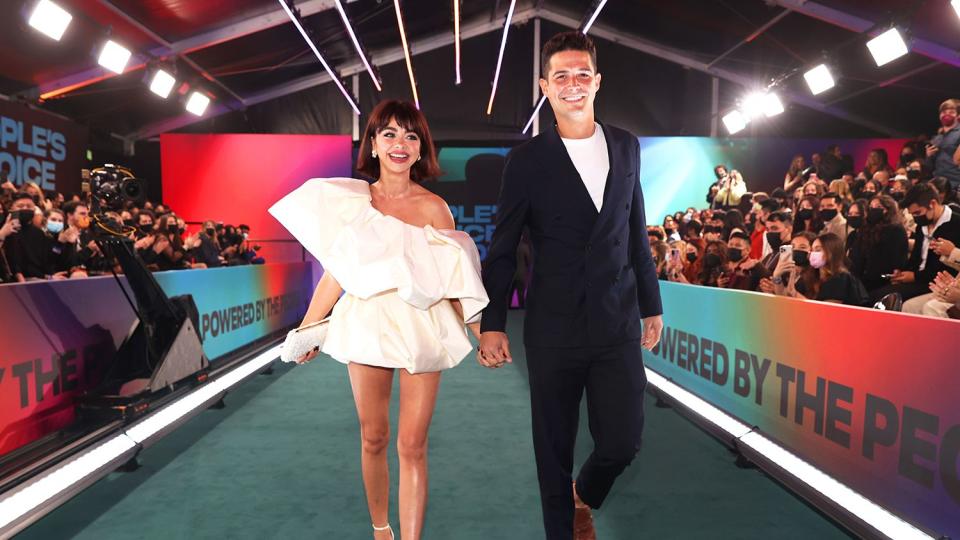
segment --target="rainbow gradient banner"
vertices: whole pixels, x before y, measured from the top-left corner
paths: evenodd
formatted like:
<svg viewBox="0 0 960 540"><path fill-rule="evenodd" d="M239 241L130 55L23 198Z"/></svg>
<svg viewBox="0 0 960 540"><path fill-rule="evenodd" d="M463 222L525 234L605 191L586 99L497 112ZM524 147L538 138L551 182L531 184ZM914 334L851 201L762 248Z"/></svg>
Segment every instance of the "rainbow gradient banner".
<svg viewBox="0 0 960 540"><path fill-rule="evenodd" d="M0 285L0 398L0 456L65 427L74 421L74 398L98 385L111 358L133 327L135 315L113 277L96 277L81 280L43 281L21 284ZM302 319L319 275L319 267L309 262L155 273L155 277L168 296L192 294L200 315L200 330L205 352L212 361L268 334L294 325ZM125 289L127 279L120 277Z"/></svg>
<svg viewBox="0 0 960 540"><path fill-rule="evenodd" d="M958 322L746 292L661 282L665 329L659 346L643 355L647 366L773 439L798 456L868 498L910 522L949 537L960 538L960 355L960 326Z"/></svg>

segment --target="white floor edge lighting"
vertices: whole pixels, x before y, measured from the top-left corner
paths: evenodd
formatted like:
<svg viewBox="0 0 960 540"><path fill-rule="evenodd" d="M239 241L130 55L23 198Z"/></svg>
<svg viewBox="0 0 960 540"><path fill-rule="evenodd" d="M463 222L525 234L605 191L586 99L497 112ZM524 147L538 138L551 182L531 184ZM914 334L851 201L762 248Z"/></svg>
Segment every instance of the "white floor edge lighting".
<svg viewBox="0 0 960 540"><path fill-rule="evenodd" d="M781 468L791 475L892 539L903 540L921 539L930 540L934 538L888 511L830 476L811 465L718 408L679 386L653 370L645 367L648 383L707 420Z"/></svg>
<svg viewBox="0 0 960 540"><path fill-rule="evenodd" d="M218 394L227 390L249 376L262 369L280 356L281 345L276 345L223 375L211 381L127 428L124 432L117 434L46 472L25 484L0 496L0 537L5 529L61 493L77 485L108 464L122 456L165 428L191 412Z"/></svg>

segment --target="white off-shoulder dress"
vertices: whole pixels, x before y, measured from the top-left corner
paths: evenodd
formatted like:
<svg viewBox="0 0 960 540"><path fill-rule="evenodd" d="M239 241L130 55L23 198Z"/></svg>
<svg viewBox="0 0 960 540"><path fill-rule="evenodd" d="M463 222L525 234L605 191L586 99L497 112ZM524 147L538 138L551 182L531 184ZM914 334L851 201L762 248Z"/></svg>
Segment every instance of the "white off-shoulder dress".
<svg viewBox="0 0 960 540"><path fill-rule="evenodd" d="M432 372L454 367L473 350L463 323L477 321L488 300L480 275L479 253L470 236L461 231L414 226L380 212L373 207L368 181L349 178L315 178L308 181L272 206L269 211L337 280L345 292L334 307L322 351L340 362L406 369L410 373ZM463 308L463 319L459 318L449 299L459 299Z"/></svg>

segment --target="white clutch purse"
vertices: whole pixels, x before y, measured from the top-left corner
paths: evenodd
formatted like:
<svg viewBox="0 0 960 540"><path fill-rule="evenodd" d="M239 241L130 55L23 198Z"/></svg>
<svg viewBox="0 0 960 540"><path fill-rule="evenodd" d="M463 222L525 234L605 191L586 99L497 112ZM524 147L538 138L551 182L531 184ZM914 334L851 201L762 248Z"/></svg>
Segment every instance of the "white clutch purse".
<svg viewBox="0 0 960 540"><path fill-rule="evenodd" d="M322 320L290 331L287 335L281 351L281 360L284 362L298 362L296 361L314 350L319 351L323 345L329 325L329 317Z"/></svg>

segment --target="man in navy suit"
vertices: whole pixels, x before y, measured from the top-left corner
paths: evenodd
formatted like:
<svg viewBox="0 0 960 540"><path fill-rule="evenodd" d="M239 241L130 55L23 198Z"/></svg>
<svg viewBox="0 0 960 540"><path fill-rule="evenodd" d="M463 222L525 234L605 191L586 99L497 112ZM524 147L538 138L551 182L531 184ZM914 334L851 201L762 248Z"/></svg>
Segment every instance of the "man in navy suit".
<svg viewBox="0 0 960 540"><path fill-rule="evenodd" d="M515 253L524 227L528 229L533 251L533 272L528 289L524 339L529 376L534 443L547 539L595 538L590 509L600 507L618 475L631 463L639 448L643 423L643 393L646 381L640 348L652 349L659 341L662 328L662 305L646 229L642 191L639 181L640 153L637 138L623 129L594 122L594 99L600 85L594 43L578 31L556 35L543 47L541 88L549 100L557 120L556 126L510 151L504 170L495 229L482 276L491 301L482 316L479 362L495 369L512 360L505 328L508 297L516 263ZM595 447L573 483L573 456L580 402L586 391L590 429Z"/></svg>

